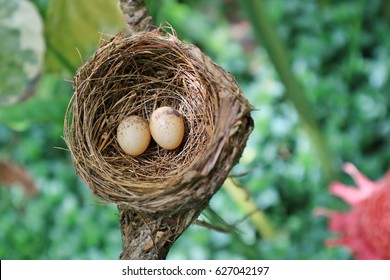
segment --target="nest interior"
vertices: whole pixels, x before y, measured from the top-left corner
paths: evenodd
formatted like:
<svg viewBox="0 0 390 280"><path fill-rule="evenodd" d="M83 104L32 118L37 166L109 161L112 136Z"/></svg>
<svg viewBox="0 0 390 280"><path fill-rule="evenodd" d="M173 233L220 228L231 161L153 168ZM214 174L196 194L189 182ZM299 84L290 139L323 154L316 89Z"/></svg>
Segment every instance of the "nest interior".
<svg viewBox="0 0 390 280"><path fill-rule="evenodd" d="M173 211L188 207L210 197L222 183L227 174L240 155L251 130L252 123L249 115L250 105L242 95L233 77L217 66L197 48L183 43L173 35L161 30L143 32L129 37L123 34L118 34L109 41L101 45L92 58L85 63L77 72L74 81L74 94L70 103L65 120L64 137L70 150L77 172L93 193L106 201L128 206L132 209L150 212ZM125 154L119 146L116 137L116 130L121 120L131 115L137 115L148 121L154 110L163 106L170 106L179 111L183 117L185 125L185 136L180 146L174 150L164 150L153 141L144 153L135 157ZM230 140L237 133L242 135L235 141ZM223 150L228 153L225 157L221 156ZM214 168L218 164L222 164L221 168ZM216 179L205 179L211 175ZM229 159L224 164L224 158Z"/></svg>

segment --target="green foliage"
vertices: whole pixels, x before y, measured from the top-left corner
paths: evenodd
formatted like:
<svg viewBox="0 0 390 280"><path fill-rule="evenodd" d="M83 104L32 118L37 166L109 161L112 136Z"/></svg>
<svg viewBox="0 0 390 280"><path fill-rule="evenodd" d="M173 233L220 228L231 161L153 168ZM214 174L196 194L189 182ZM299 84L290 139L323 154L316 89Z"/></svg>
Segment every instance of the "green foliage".
<svg viewBox="0 0 390 280"><path fill-rule="evenodd" d="M264 47L265 43L256 41L255 30L251 29L242 7L234 1L220 1L214 0L188 1L146 1L157 25L168 21L183 40L195 44L236 77L244 93L256 109L252 114L255 127L239 164L234 169L231 175L242 175L235 179L243 186L276 232L272 240L263 239L247 211L223 188L212 199L210 207L228 223L233 225L238 229L228 234L193 225L182 235L173 247L168 257L172 259L349 259L350 255L344 248L324 248L324 241L329 237L326 218L313 216L313 208L322 207L343 210L347 206L327 193L328 183L322 172L320 160L314 152L312 139L302 125L302 120L285 92L285 86L280 79ZM111 35L122 25L115 1L100 1L100 5L92 5L90 1L68 1L56 0L33 0L45 24L46 66L37 85L34 96L24 102L0 108L0 160L12 160L25 167L37 184L39 196L27 197L17 184L10 187L0 186L0 259L118 259L121 244L117 210L113 205L102 205L96 201L74 172L69 154L61 137L64 114L72 92L71 82L66 80L92 52L98 43L100 32ZM287 64L302 89L320 133L321 140L329 145L331 161L339 167L343 162L351 161L369 177L373 179L381 177L389 167L390 157L389 87L390 53L389 22L386 1L308 1L303 5L301 0L263 0L273 30L281 40L290 60ZM30 59L29 51L21 54L18 50L21 29L0 28L0 35L9 39L0 41L0 73L3 86L14 87L16 92L27 85L22 62ZM20 2L0 0L0 24ZM350 179L341 175L335 179L348 183ZM2 63L10 60L18 62L12 65Z"/></svg>
<svg viewBox="0 0 390 280"><path fill-rule="evenodd" d="M73 74L80 64L88 58L98 45L100 39L110 37L120 30L120 28L124 26L118 4L115 0L97 0L93 2L86 0L53 0L48 3L45 19L47 42L49 49L46 55L46 66L49 71L64 72L64 70Z"/></svg>

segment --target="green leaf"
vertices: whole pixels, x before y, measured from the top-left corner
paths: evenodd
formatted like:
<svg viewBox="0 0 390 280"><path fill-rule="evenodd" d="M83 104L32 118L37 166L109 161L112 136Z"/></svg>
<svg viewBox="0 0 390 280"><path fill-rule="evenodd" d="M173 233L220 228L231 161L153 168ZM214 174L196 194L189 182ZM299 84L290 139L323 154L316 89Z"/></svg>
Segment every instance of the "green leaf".
<svg viewBox="0 0 390 280"><path fill-rule="evenodd" d="M0 14L0 49L0 81L0 105L8 105L17 102L27 89L29 82L33 81L40 73L43 62L43 57L45 46L43 36L43 24L40 16L35 6L28 1L24 0L17 0L7 1L1 0L0 5L2 8Z"/></svg>
<svg viewBox="0 0 390 280"><path fill-rule="evenodd" d="M33 123L53 123L62 130L62 123L66 108L70 98L71 90L71 84L59 78L52 75L43 75L36 88L36 93L34 97L21 103L11 105L1 109L0 112L0 125L4 124L17 131L23 131L29 128Z"/></svg>
<svg viewBox="0 0 390 280"><path fill-rule="evenodd" d="M93 52L97 48L99 41L102 37L110 37L119 31L125 25L117 1L111 0L98 0L94 1L84 0L54 0L49 3L47 12L45 25L48 48L46 59L46 66L49 71L54 71L59 72L64 71L64 67L72 74Z"/></svg>

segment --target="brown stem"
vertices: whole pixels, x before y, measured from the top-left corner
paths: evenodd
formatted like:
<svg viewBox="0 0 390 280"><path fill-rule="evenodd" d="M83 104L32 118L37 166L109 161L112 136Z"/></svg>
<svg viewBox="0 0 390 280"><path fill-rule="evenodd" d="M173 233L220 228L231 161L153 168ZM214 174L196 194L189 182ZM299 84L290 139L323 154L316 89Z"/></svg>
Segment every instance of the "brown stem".
<svg viewBox="0 0 390 280"><path fill-rule="evenodd" d="M171 216L165 217L160 217L160 213L152 214L130 210L124 206L118 206L120 220L123 249L119 259L142 260L161 260L165 259L168 252L175 241L192 223L199 215L204 208L188 210L183 213L180 212Z"/></svg>
<svg viewBox="0 0 390 280"><path fill-rule="evenodd" d="M128 27L131 34L143 31L152 31L155 27L151 17L148 13L146 6L143 0L120 0L120 7L123 13L126 22Z"/></svg>

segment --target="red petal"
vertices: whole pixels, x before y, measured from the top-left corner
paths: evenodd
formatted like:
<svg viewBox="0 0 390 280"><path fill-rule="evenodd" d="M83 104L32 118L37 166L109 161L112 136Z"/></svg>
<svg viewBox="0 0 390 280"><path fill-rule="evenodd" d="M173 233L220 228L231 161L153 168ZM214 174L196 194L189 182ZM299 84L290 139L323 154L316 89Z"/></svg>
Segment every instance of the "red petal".
<svg viewBox="0 0 390 280"><path fill-rule="evenodd" d="M367 196L367 194L363 193L359 190L355 188L347 186L339 182L335 182L331 184L329 189L330 193L334 194L334 195L338 196L351 205L354 205L365 199Z"/></svg>
<svg viewBox="0 0 390 280"><path fill-rule="evenodd" d="M375 183L370 180L363 174L351 163L345 163L343 167L343 170L352 177L356 184L359 189L365 194L372 192L375 187Z"/></svg>

